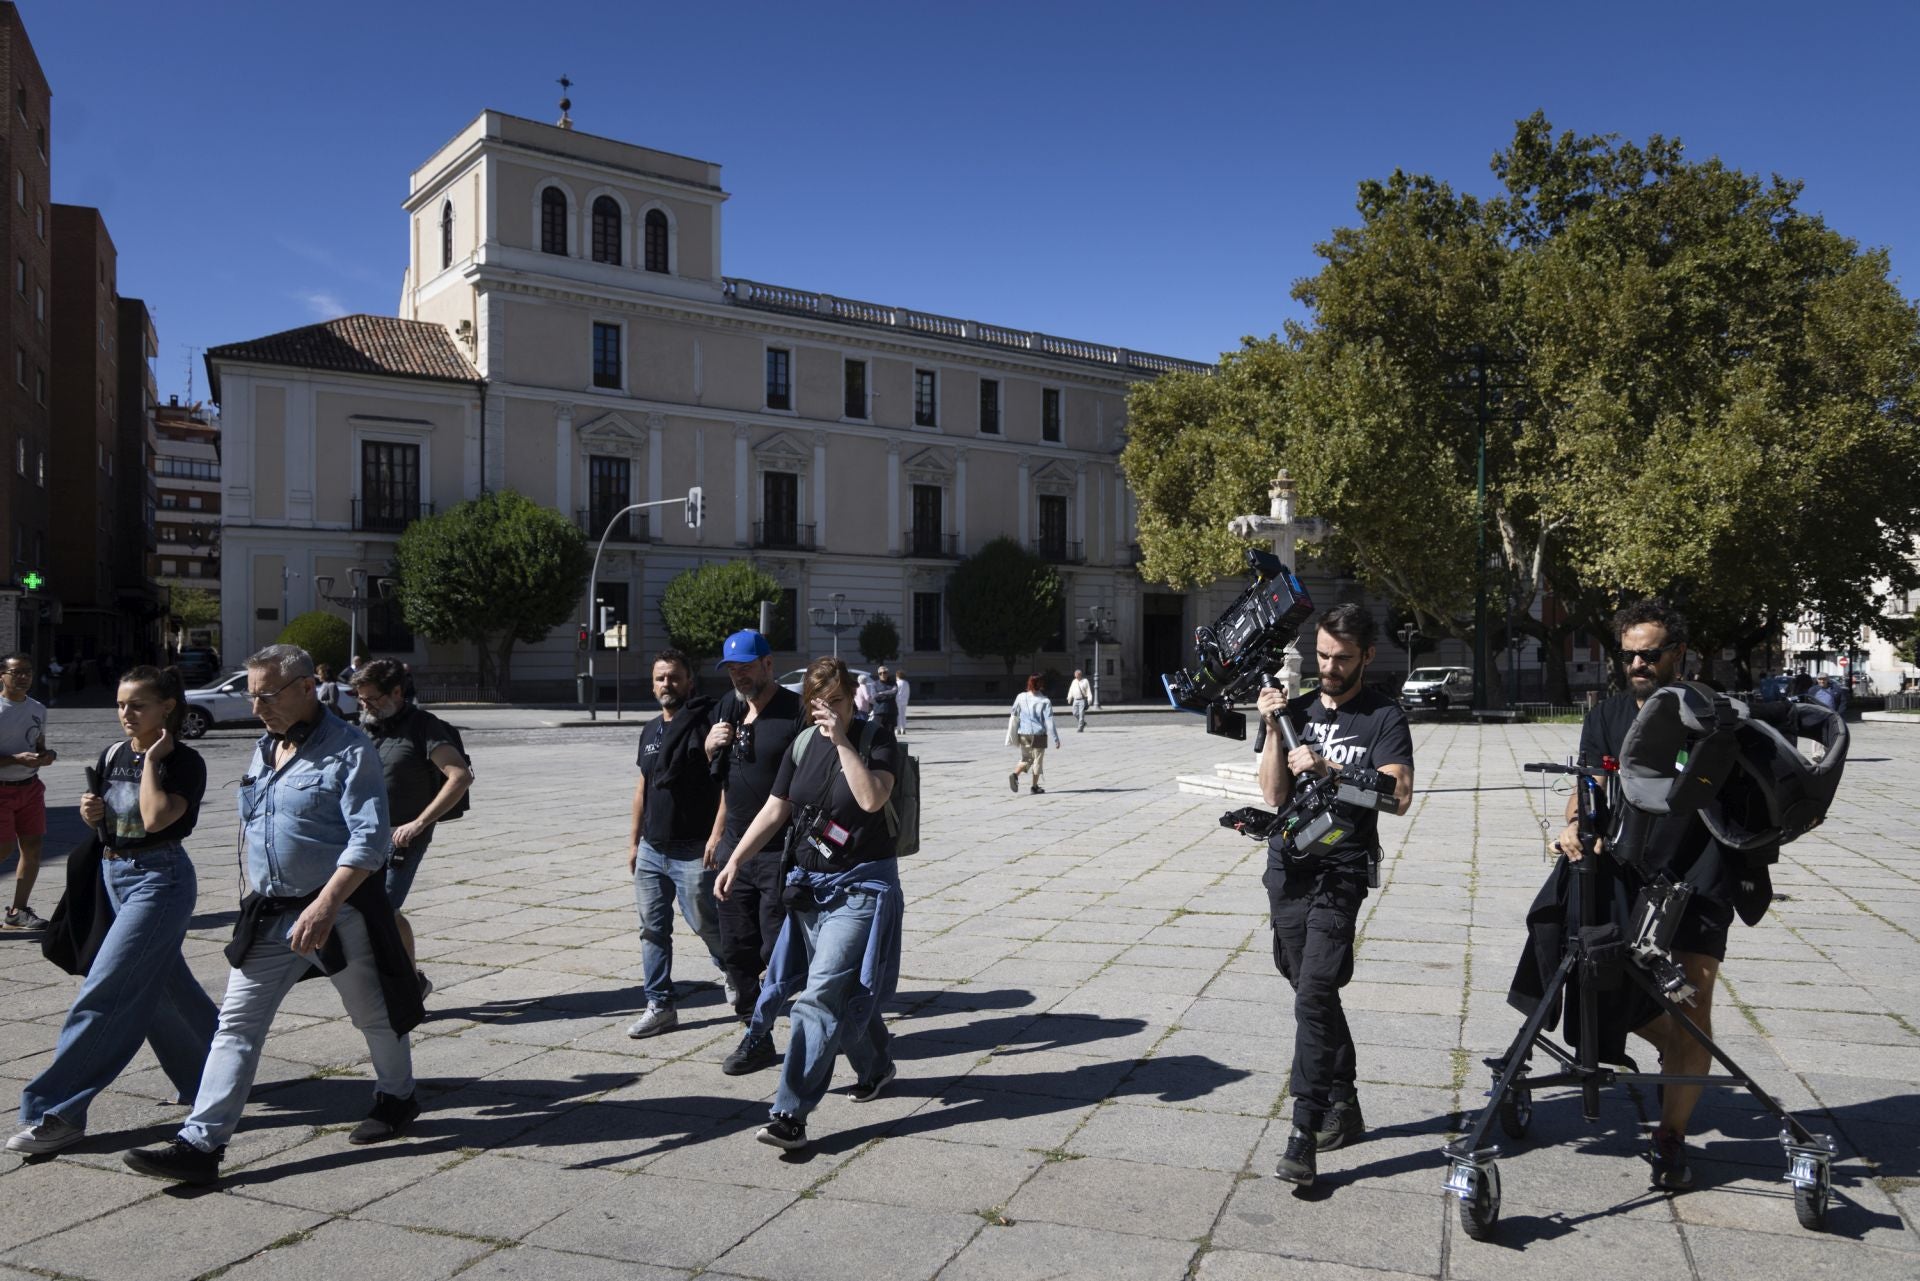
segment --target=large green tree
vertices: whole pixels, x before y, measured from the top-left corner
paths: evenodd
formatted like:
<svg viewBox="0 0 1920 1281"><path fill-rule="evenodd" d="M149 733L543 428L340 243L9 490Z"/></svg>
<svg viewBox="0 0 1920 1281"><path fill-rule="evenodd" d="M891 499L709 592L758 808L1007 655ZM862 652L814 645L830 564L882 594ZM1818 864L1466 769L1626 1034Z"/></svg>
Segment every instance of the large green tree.
<svg viewBox="0 0 1920 1281"><path fill-rule="evenodd" d="M1201 582L1237 569L1226 516L1263 509L1266 481L1284 465L1298 480L1302 510L1332 522L1326 552L1391 596L1428 634L1469 638L1476 582L1477 480L1485 440L1489 597L1497 654L1507 625L1553 643L1577 628L1604 634L1606 617L1621 600L1664 592L1689 610L1702 648L1744 650L1799 613L1871 623L1914 577L1909 554L1920 525L1920 431L1916 431L1917 313L1887 278L1888 263L1795 208L1798 186L1686 159L1679 141L1559 135L1536 113L1492 161L1498 190L1484 199L1405 172L1359 185L1359 225L1337 229L1317 250L1324 267L1294 288L1312 320L1230 354L1213 377L1166 378L1133 390L1124 466L1140 498L1144 573L1167 582ZM1532 608L1550 588L1559 607L1541 620Z"/></svg>
<svg viewBox="0 0 1920 1281"><path fill-rule="evenodd" d="M400 538L394 559L399 599L408 628L439 643L473 643L478 654L481 684L491 686L503 700L510 695L512 654L516 643L537 643L568 619L580 603L592 559L579 530L561 515L511 490L490 493L411 524Z"/></svg>
<svg viewBox="0 0 1920 1281"><path fill-rule="evenodd" d="M765 602L779 607L784 593L777 581L745 559L708 563L682 572L670 581L660 601L661 614L674 645L697 659L717 655L728 635L743 629L758 627L760 603ZM779 638L771 638L780 649Z"/></svg>
<svg viewBox="0 0 1920 1281"><path fill-rule="evenodd" d="M954 568L947 585L947 610L954 637L964 653L976 658L1000 657L1010 675L1021 656L1037 652L1061 626L1063 587L1055 567L1008 537L993 539Z"/></svg>

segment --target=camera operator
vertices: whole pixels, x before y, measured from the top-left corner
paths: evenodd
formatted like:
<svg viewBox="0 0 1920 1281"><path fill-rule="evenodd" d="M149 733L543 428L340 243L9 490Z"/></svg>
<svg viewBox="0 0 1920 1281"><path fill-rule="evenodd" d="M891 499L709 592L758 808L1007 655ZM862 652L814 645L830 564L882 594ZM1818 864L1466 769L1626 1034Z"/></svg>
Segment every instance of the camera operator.
<svg viewBox="0 0 1920 1281"><path fill-rule="evenodd" d="M1377 857L1377 812L1366 808L1355 815L1344 837L1306 858L1289 854L1283 830L1275 829L1263 882L1269 891L1275 964L1294 988L1296 1030L1290 1090L1295 1099L1294 1129L1276 1169L1276 1177L1305 1187L1315 1180L1317 1151L1334 1149L1361 1135L1364 1126L1356 1088L1356 1052L1339 993L1353 975L1356 916L1369 887L1369 862ZM1348 603L1322 613L1316 640L1320 689L1288 701L1280 689L1262 689L1257 705L1264 720L1287 715L1302 742L1289 753L1279 733L1267 732L1258 775L1266 802L1279 808L1288 804L1298 775L1337 776L1344 770L1374 769L1394 781L1394 814L1405 815L1414 789L1411 737L1405 714L1396 703L1364 685L1365 670L1375 655L1375 621L1363 607Z"/></svg>
<svg viewBox="0 0 1920 1281"><path fill-rule="evenodd" d="M1736 869L1730 866L1699 816L1694 815L1668 851L1663 870L1675 881L1694 886L1671 949L1696 992L1689 1017L1711 1036L1711 997L1734 913ZM1685 618L1660 601L1645 601L1623 608L1614 621L1631 689L1601 701L1585 715L1580 742L1581 761L1597 766L1604 757L1619 758L1628 731L1646 700L1658 689L1677 681L1688 651ZM1682 1191L1693 1182L1683 1139L1701 1089L1699 1085L1667 1085L1662 1088L1660 1124L1655 1128L1650 1159L1654 1187ZM1709 1052L1666 1014L1633 1030L1658 1050L1662 1073L1702 1075L1712 1066ZM1574 863L1582 857L1574 797L1568 797L1567 824L1555 846Z"/></svg>

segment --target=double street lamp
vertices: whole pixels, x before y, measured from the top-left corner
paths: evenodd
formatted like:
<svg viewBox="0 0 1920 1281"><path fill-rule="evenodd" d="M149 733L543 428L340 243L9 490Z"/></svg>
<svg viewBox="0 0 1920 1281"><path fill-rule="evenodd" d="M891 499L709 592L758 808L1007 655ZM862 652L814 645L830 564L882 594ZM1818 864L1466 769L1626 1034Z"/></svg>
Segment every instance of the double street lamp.
<svg viewBox="0 0 1920 1281"><path fill-rule="evenodd" d="M1080 630L1082 643L1092 642L1093 648L1093 669L1092 680L1093 708L1100 708L1100 687L1101 669L1099 647L1102 642L1115 643L1117 638L1111 630L1113 611L1106 606L1094 606L1088 610L1087 616L1076 619L1076 625Z"/></svg>
<svg viewBox="0 0 1920 1281"><path fill-rule="evenodd" d="M845 593L835 592L830 595L831 607L813 607L808 611L814 628L829 632L833 638L833 658L838 659L838 646L840 638L844 633L860 626L866 618L866 610L858 608L852 608L845 611L846 621L842 620L842 605L846 598Z"/></svg>
<svg viewBox="0 0 1920 1281"><path fill-rule="evenodd" d="M369 577L366 568L356 566L348 570L350 591L342 596L334 594L333 589L336 579L331 575L315 575L314 582L317 596L321 599L348 609L350 616L350 634L349 663L360 651L360 611L367 606L392 597L396 586L394 578L382 576L374 581L376 595L367 595Z"/></svg>

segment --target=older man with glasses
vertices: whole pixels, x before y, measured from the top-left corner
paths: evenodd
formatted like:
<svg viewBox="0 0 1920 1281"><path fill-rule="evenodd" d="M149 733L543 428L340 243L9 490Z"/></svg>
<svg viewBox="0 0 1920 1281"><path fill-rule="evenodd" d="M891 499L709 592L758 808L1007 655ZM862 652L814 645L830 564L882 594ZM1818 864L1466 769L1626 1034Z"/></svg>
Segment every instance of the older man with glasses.
<svg viewBox="0 0 1920 1281"><path fill-rule="evenodd" d="M272 1020L289 990L315 966L331 978L353 1022L367 1040L376 1082L373 1110L348 1137L355 1144L397 1137L418 1115L407 1032L421 1019L420 996L381 881L372 878L386 863L391 837L380 757L361 729L327 712L317 699L315 667L307 651L292 645L273 645L247 660L247 694L266 730L238 787L247 892L227 955L231 968L216 1033L193 1109L176 1138L163 1146L126 1152L124 1162L139 1174L197 1184L212 1183L246 1103Z"/></svg>

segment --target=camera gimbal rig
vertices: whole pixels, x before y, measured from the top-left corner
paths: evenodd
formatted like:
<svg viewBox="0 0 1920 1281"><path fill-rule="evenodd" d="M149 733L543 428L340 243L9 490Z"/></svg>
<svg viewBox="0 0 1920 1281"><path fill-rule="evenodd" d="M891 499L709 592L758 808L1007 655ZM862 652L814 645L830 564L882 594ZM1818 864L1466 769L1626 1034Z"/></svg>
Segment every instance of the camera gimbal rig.
<svg viewBox="0 0 1920 1281"><path fill-rule="evenodd" d="M1569 921L1563 958L1517 1037L1503 1056L1485 1061L1496 1077L1487 1101L1464 1136L1442 1149L1451 1163L1444 1188L1458 1196L1461 1227L1476 1241L1493 1237L1500 1213L1499 1146L1485 1143L1495 1118L1508 1139L1524 1139L1531 1121L1533 1090L1577 1085L1586 1121L1598 1121L1600 1089L1622 1083L1740 1086L1780 1121L1798 1220L1807 1230L1822 1230L1831 1193L1832 1139L1810 1132L1734 1063L1682 1008L1694 995L1668 948L1687 896L1686 888L1656 874L1636 904L1626 936L1603 919L1597 882L1602 871L1616 868L1612 847L1622 828L1609 820L1619 807L1617 763L1608 758L1600 768L1539 762L1525 765L1526 772L1573 775L1582 858L1571 865ZM1629 1059L1623 1072L1599 1063L1600 1005L1591 994L1605 985L1611 972L1623 973L1725 1068L1728 1075L1682 1075L1640 1072ZM1543 1033L1577 974L1580 981L1577 1052L1563 1047ZM1537 1045L1560 1064L1562 1070L1537 1077L1530 1075L1529 1058Z"/></svg>
<svg viewBox="0 0 1920 1281"><path fill-rule="evenodd" d="M1219 823L1256 840L1267 840L1277 830L1283 834L1286 857L1291 861L1307 860L1333 849L1352 829L1358 810L1390 810L1397 805L1394 779L1376 770L1354 768L1324 777L1308 773L1296 777L1288 804L1276 814L1257 807L1246 807L1223 814ZM1270 718L1289 753L1303 743L1285 713ZM1369 854L1368 885L1378 888L1377 861ZM1262 742L1267 727L1262 726Z"/></svg>

